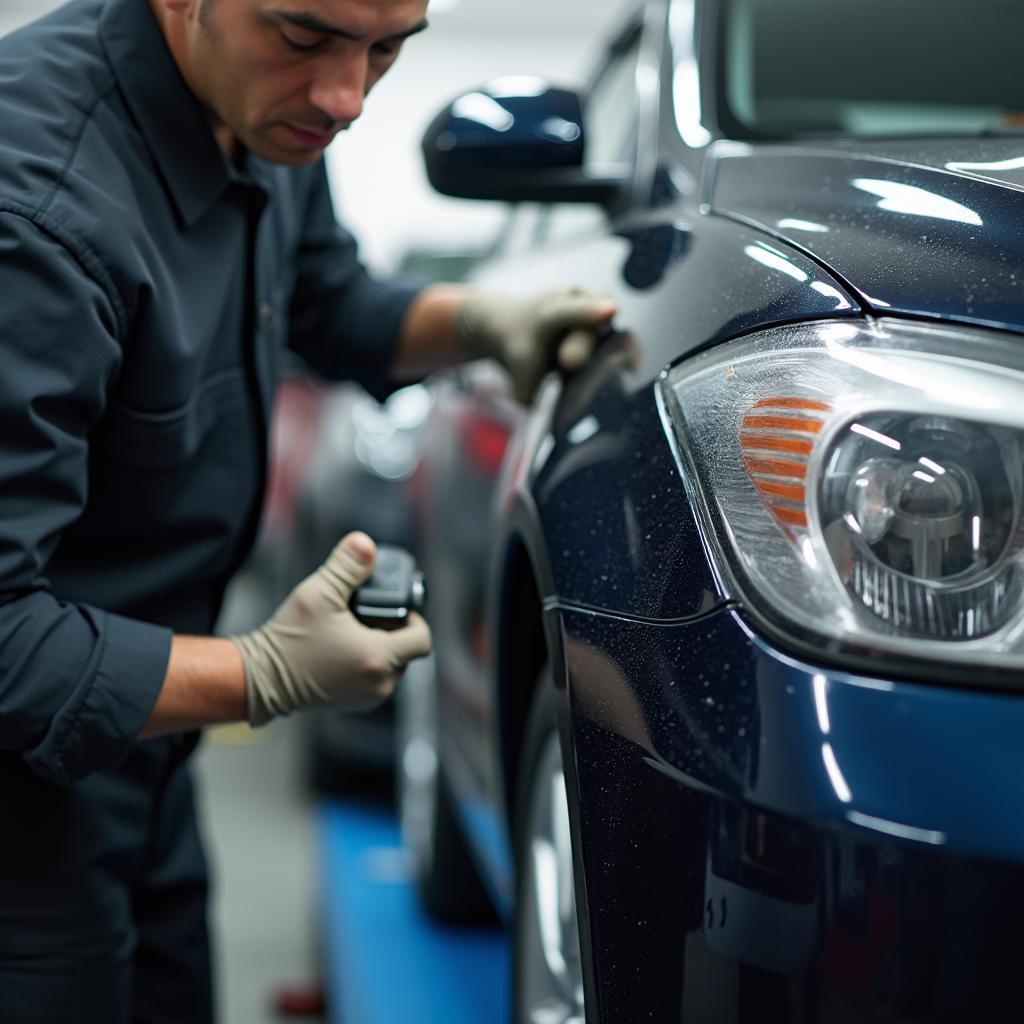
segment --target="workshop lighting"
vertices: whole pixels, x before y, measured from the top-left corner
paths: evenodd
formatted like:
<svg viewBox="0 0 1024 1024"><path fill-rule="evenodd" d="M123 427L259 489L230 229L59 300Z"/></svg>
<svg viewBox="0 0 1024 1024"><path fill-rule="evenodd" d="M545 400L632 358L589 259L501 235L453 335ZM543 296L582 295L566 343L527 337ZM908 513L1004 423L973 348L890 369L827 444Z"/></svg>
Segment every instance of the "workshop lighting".
<svg viewBox="0 0 1024 1024"><path fill-rule="evenodd" d="M831 744L826 743L822 745L822 757L829 778L837 797L844 803L850 803L852 799L852 793L840 769Z"/></svg>
<svg viewBox="0 0 1024 1024"><path fill-rule="evenodd" d="M830 720L828 711L826 690L828 681L824 675L816 674L813 678L813 686L816 710L820 729L823 735L828 735L830 731Z"/></svg>
<svg viewBox="0 0 1024 1024"><path fill-rule="evenodd" d="M777 226L781 229L795 230L816 233L826 233L830 230L828 226L796 218L785 218L777 222Z"/></svg>
<svg viewBox="0 0 1024 1024"><path fill-rule="evenodd" d="M878 208L888 211L979 226L983 223L976 212L961 204L942 196L916 186L880 179L857 178L852 180L853 187L879 197Z"/></svg>
<svg viewBox="0 0 1024 1024"><path fill-rule="evenodd" d="M762 265L785 274L802 283L808 279L808 274L797 267L782 253L762 243L745 247L744 252L749 257Z"/></svg>
<svg viewBox="0 0 1024 1024"><path fill-rule="evenodd" d="M498 132L507 132L516 124L513 115L490 96L480 92L472 92L461 97L452 105L451 112L454 117L479 123Z"/></svg>

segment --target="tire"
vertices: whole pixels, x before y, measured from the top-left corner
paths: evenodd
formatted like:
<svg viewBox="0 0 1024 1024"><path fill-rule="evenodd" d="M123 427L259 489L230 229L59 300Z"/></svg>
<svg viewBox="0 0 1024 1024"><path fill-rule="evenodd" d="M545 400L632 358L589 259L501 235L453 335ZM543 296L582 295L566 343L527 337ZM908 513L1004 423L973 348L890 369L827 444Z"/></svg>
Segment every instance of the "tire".
<svg viewBox="0 0 1024 1024"><path fill-rule="evenodd" d="M513 956L512 1024L585 1024L583 977L568 808L557 720L557 695L547 669L541 675L528 719L517 785L515 843L517 888Z"/></svg>
<svg viewBox="0 0 1024 1024"><path fill-rule="evenodd" d="M403 842L412 853L417 887L422 905L434 919L449 923L474 924L490 923L496 920L496 914L467 846L440 759L438 747L438 712L433 657L411 664L399 688L397 700L398 753L397 760L397 791Z"/></svg>

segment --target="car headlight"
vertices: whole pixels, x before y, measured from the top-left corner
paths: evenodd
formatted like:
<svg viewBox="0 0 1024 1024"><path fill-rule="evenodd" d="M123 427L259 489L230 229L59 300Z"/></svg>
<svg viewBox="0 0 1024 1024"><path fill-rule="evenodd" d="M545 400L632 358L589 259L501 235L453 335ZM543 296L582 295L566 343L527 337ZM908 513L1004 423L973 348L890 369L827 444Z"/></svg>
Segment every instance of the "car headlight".
<svg viewBox="0 0 1024 1024"><path fill-rule="evenodd" d="M886 320L797 324L769 329L708 351L664 374L658 396L684 475L692 491L722 588L792 640L864 656L892 652L942 662L1020 669L1024 664L1024 347L1020 338L981 330Z"/></svg>

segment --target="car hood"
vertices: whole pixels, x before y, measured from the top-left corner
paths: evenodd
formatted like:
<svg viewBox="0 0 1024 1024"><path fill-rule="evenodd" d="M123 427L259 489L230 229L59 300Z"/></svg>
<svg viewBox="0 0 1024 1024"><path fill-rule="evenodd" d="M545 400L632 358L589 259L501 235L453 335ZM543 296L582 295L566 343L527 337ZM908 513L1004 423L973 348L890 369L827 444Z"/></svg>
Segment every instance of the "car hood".
<svg viewBox="0 0 1024 1024"><path fill-rule="evenodd" d="M1024 137L1011 138L826 144L761 147L719 142L710 152L702 199L714 211L751 222L808 254L827 267L870 310L880 313L902 313L1024 330L1024 303L1020 292L1024 275Z"/></svg>

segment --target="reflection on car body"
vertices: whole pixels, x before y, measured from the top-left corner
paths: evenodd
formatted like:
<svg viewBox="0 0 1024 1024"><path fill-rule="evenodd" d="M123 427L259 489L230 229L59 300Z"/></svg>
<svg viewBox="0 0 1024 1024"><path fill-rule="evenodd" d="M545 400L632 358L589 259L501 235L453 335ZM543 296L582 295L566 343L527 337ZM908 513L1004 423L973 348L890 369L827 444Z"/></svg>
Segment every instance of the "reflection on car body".
<svg viewBox="0 0 1024 1024"><path fill-rule="evenodd" d="M429 175L443 192L516 202L507 243L479 266L477 279L519 291L579 283L611 293L620 311L595 358L572 378L549 382L530 411L520 407L478 367L439 385L424 465L423 553L432 585L437 668L425 683L434 756L426 788L436 828L416 844L422 884L435 913L470 918L492 904L514 924L514 1022L976 1022L1014 1019L1024 880L1021 668L1024 663L1024 396L1021 87L1011 52L1024 12L1005 2L841 5L837 0L675 0L646 4L623 24L583 94L506 81L475 92L495 106L453 104L424 138ZM460 428L482 420L501 424L509 439L501 469L461 458ZM475 865L483 886L466 899L465 866Z"/></svg>

